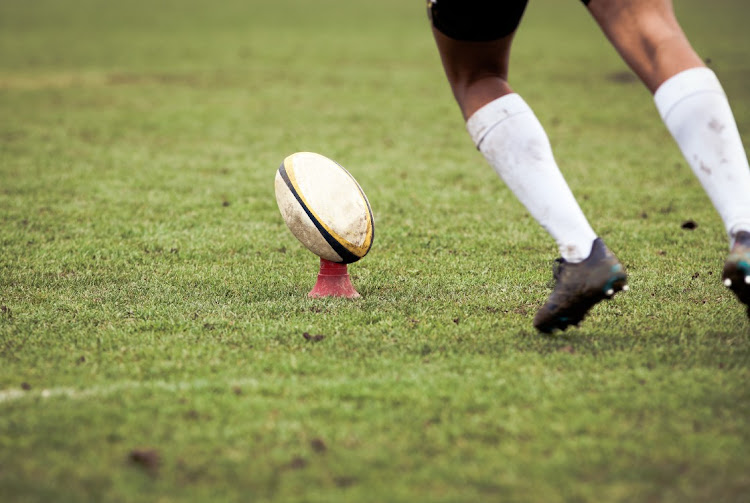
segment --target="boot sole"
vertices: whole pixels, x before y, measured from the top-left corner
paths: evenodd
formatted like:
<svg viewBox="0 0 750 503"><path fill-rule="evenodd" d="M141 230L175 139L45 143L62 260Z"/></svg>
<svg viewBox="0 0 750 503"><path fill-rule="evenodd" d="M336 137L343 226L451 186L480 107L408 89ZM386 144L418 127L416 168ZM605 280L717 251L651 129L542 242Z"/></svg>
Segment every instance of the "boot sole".
<svg viewBox="0 0 750 503"><path fill-rule="evenodd" d="M571 306L561 310L549 318L535 325L538 331L546 334L550 334L557 330L563 331L571 325L577 326L581 322L592 307L602 301L612 299L616 293L628 290L626 275L613 275L605 284L602 288L594 290L587 295L582 296L578 302Z"/></svg>

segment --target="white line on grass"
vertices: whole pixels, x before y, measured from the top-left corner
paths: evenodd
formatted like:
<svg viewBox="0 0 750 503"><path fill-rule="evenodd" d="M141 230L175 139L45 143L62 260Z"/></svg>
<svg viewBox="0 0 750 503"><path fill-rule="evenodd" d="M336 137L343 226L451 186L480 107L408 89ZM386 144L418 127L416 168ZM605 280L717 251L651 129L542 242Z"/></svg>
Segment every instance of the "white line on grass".
<svg viewBox="0 0 750 503"><path fill-rule="evenodd" d="M0 390L0 404L14 402L22 400L60 398L65 398L74 400L111 395L122 391L137 390L153 390L175 392L213 387L258 386L257 378L243 378L224 382L210 381L203 379L192 381L174 382L162 381L124 381L107 385L84 388L60 387L37 390L8 389Z"/></svg>

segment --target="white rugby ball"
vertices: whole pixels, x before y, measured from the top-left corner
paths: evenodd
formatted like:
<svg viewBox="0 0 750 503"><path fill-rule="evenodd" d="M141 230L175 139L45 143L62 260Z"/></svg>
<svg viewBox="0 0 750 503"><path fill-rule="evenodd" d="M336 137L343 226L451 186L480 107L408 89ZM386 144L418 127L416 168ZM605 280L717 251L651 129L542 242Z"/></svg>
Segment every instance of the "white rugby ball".
<svg viewBox="0 0 750 503"><path fill-rule="evenodd" d="M298 152L285 158L278 170L275 179L275 192L278 205L284 220L295 237L312 252L324 259L339 263L352 263L364 257L371 248L374 235L374 223L370 205L361 187L347 170L337 163L320 154L308 152Z"/></svg>

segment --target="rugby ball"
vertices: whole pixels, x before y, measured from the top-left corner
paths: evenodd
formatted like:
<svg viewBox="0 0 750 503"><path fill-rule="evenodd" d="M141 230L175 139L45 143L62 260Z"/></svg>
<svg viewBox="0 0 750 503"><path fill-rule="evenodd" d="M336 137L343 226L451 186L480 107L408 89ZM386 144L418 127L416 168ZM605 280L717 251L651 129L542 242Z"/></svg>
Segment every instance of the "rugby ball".
<svg viewBox="0 0 750 503"><path fill-rule="evenodd" d="M370 204L359 184L345 168L325 156L310 152L299 152L286 157L276 173L275 182L275 193L278 206L285 222L295 237L309 250L324 259L334 262L348 264L363 258L371 248L374 235L374 223Z"/></svg>

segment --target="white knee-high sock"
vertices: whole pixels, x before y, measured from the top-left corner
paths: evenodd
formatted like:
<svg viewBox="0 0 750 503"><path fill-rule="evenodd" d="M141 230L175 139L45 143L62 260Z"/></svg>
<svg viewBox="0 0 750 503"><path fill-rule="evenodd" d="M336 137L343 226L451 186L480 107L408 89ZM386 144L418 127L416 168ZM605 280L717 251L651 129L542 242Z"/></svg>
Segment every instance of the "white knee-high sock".
<svg viewBox="0 0 750 503"><path fill-rule="evenodd" d="M584 215L556 164L548 137L532 110L518 94L513 93L501 97L487 104L474 113L467 121L467 129L478 148L502 179L530 213L555 240L564 259L571 262L579 262L588 257L593 243L597 236Z"/></svg>
<svg viewBox="0 0 750 503"><path fill-rule="evenodd" d="M730 247L736 233L741 230L750 231L750 167L729 103L721 85L713 71L703 66L681 72L668 79L657 89L654 98L659 113L722 219L730 238Z"/></svg>

